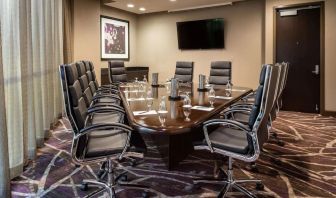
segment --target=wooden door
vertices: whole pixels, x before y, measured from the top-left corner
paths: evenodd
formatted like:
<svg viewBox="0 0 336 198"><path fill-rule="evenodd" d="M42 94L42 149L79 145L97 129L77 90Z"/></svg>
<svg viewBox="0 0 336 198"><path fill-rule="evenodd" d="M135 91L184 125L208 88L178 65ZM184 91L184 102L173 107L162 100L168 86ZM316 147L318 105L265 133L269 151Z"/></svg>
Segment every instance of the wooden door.
<svg viewBox="0 0 336 198"><path fill-rule="evenodd" d="M320 107L320 44L321 40L320 33L320 6L310 6L312 7L299 8L295 10L290 9L284 10L279 9L276 13L276 62L289 62L289 69L286 87L283 94L283 110L315 113L319 113Z"/></svg>

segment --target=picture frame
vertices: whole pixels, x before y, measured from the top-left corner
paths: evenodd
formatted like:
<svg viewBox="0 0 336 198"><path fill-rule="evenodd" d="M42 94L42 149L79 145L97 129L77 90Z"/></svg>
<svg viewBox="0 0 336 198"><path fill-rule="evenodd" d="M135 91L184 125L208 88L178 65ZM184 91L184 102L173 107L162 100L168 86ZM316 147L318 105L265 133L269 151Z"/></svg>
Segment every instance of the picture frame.
<svg viewBox="0 0 336 198"><path fill-rule="evenodd" d="M115 18L101 15L100 18L100 30L101 38L100 36L101 50L101 60L129 60L130 56L129 29L129 21Z"/></svg>

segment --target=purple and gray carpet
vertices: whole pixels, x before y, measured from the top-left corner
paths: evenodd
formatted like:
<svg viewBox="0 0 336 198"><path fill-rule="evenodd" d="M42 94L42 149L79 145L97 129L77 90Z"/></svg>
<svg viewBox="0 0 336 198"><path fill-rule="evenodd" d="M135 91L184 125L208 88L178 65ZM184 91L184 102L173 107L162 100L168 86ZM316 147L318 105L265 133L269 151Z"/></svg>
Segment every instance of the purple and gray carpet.
<svg viewBox="0 0 336 198"><path fill-rule="evenodd" d="M245 187L253 192L259 197L336 197L336 119L332 117L325 117L313 114L309 114L286 112L281 112L272 128L285 143L283 147L273 143L269 143L264 146L264 150L257 162L258 172L252 172L247 169L245 163L234 161L234 173L236 178L258 178L262 180L265 186L264 191L256 191L254 185L246 185ZM72 162L70 152L72 136L68 123L62 120L56 130L52 131L52 137L45 141L45 147L39 149L37 158L29 164L21 175L11 181L12 197L82 197L97 189L93 187L84 192L80 190L81 179L94 178L99 166L95 165L76 167ZM150 186L149 193L152 197L215 197L222 186L205 184L198 189L190 189L193 178L210 177L213 173L215 161L213 156L205 151L196 151L180 164L177 171L167 171L159 156L155 151L149 150L151 157L135 167L130 167L125 164L119 164L117 169L129 171L129 183L140 184ZM117 190L117 197L141 197L142 189L120 189ZM239 192L230 192L229 197L243 197ZM104 193L97 197L105 197Z"/></svg>

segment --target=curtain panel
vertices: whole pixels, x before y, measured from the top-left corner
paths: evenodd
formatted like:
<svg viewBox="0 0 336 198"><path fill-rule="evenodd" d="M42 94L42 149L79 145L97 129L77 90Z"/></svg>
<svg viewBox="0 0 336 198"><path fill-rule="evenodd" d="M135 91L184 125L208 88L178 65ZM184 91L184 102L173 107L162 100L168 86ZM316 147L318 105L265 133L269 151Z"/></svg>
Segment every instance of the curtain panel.
<svg viewBox="0 0 336 198"><path fill-rule="evenodd" d="M4 77L3 72L2 55L1 51L2 51L1 26L0 25L0 98L0 151L0 197L10 197L10 185L8 181L9 181L9 168L8 147L8 141L6 121L6 115L5 100L2 99L5 97L4 86ZM0 19L0 23L1 25L1 17Z"/></svg>
<svg viewBox="0 0 336 198"><path fill-rule="evenodd" d="M43 145L44 140L48 135L48 133L62 111L62 104L60 84L58 70L58 66L63 63L63 23L62 0L0 0L0 7L1 35L2 47L3 81L5 104L5 115L6 129L8 136L8 159L11 178L17 176L22 172L24 164L30 159L34 158L36 154L36 148ZM4 161L0 161L1 167Z"/></svg>

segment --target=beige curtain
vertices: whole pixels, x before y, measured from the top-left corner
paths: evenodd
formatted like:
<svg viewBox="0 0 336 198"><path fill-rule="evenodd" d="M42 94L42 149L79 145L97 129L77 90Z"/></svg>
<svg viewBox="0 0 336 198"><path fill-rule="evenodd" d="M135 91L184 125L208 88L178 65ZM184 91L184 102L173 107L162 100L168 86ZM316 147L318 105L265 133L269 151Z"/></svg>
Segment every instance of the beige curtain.
<svg viewBox="0 0 336 198"><path fill-rule="evenodd" d="M1 24L0 26L0 99L0 151L0 197L10 197L10 193L9 172L9 167L8 148L8 144L7 139L8 141L6 122L6 117L5 100L2 99L5 97L4 86L3 63L2 65L2 49L1 28ZM1 17L0 19L0 25L1 23Z"/></svg>
<svg viewBox="0 0 336 198"><path fill-rule="evenodd" d="M73 62L73 0L63 0L63 31L64 38L63 42L64 52L64 61L65 63L69 63Z"/></svg>
<svg viewBox="0 0 336 198"><path fill-rule="evenodd" d="M51 126L57 121L57 117L61 114L62 109L60 85L58 71L58 66L63 63L63 29L62 6L62 0L0 0L0 10L1 28L3 48L2 53L3 57L4 91L6 106L6 119L7 125L9 162L11 179L20 174L26 161L35 157L37 147L43 145L43 141L48 135Z"/></svg>

